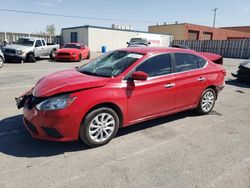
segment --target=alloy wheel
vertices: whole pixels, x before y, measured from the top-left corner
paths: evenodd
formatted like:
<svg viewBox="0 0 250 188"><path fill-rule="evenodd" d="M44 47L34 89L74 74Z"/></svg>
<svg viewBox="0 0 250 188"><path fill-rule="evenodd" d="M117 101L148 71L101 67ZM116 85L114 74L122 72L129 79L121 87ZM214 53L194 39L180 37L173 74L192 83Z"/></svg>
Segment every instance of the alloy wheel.
<svg viewBox="0 0 250 188"><path fill-rule="evenodd" d="M101 114L97 114L92 120L89 127L89 135L92 140L96 142L103 142L110 138L110 137L114 131L115 127L115 120L113 116L111 114L107 113L99 113Z"/></svg>
<svg viewBox="0 0 250 188"><path fill-rule="evenodd" d="M213 107L215 101L215 97L213 92L209 90L209 91L206 92L203 96L201 103L201 107L204 112L209 112Z"/></svg>

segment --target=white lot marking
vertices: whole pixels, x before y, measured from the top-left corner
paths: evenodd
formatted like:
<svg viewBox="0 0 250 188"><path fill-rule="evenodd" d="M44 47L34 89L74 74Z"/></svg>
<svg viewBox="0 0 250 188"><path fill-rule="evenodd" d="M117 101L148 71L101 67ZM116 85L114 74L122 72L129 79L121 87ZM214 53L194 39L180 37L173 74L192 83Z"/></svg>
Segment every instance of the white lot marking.
<svg viewBox="0 0 250 188"><path fill-rule="evenodd" d="M4 87L0 88L0 90L7 90L12 89L23 88L27 88L34 87L34 83L33 85L26 85L18 86Z"/></svg>

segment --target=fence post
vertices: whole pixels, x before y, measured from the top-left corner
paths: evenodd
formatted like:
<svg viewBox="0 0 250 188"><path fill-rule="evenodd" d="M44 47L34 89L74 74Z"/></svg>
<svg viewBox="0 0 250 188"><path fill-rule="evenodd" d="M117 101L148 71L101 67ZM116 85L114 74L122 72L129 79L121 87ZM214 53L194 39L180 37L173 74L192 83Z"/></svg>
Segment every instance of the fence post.
<svg viewBox="0 0 250 188"><path fill-rule="evenodd" d="M243 59L244 51L246 39L243 40L243 45L242 45L240 58Z"/></svg>
<svg viewBox="0 0 250 188"><path fill-rule="evenodd" d="M222 40L220 40L219 51L220 52L217 54L223 55L221 54L222 48Z"/></svg>
<svg viewBox="0 0 250 188"><path fill-rule="evenodd" d="M199 52L203 51L202 50L202 46L203 40L202 40L200 41L199 42Z"/></svg>

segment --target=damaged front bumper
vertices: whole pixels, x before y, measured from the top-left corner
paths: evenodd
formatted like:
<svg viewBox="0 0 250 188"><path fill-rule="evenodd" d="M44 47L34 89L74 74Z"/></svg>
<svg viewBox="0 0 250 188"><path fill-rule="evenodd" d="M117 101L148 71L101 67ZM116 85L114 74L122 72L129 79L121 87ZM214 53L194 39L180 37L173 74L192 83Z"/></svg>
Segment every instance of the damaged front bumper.
<svg viewBox="0 0 250 188"><path fill-rule="evenodd" d="M75 118L77 116L75 111L71 110L64 110L42 111L37 109L35 106L43 100L47 98L47 97L42 98L34 97L32 93L34 88L32 88L19 97L15 98L17 109L23 108L23 121L26 128L32 137L45 140L54 141L64 142L69 141L73 141L78 139L78 126L82 120Z"/></svg>

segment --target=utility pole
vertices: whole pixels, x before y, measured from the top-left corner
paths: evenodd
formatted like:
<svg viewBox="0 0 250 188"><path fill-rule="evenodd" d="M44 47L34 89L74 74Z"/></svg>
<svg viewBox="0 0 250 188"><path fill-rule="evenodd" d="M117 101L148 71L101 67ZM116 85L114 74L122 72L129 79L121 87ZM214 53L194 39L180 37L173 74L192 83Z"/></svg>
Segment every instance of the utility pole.
<svg viewBox="0 0 250 188"><path fill-rule="evenodd" d="M218 8L216 8L212 10L214 13L213 27L214 28L215 28L216 14L216 12Z"/></svg>

